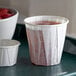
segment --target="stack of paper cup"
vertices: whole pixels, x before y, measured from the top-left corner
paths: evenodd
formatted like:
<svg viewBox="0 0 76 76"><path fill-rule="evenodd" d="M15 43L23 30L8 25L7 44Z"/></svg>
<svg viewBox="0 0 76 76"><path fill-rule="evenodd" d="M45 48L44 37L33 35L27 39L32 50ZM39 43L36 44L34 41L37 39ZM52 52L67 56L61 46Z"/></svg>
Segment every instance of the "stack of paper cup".
<svg viewBox="0 0 76 76"><path fill-rule="evenodd" d="M4 40L0 40L0 66L11 66L15 64L16 64L18 51L18 48L20 44L21 43L15 40L3 39Z"/></svg>
<svg viewBox="0 0 76 76"><path fill-rule="evenodd" d="M24 20L26 28L28 40L30 53L30 57L32 62L33 63L37 65L42 65L46 66L59 64L61 60L63 49L65 38L66 33L67 25L69 21L68 19L63 17L57 16L33 16L35 17L31 17L27 18ZM38 21L53 21L58 22L61 24L51 25L39 25L33 24L33 22L37 22Z"/></svg>

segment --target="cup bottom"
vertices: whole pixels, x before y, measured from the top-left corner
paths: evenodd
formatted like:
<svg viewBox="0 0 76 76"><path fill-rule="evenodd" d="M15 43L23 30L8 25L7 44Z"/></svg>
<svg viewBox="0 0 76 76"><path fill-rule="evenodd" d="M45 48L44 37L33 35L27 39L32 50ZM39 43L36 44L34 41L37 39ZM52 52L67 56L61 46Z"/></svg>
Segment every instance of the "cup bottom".
<svg viewBox="0 0 76 76"><path fill-rule="evenodd" d="M0 65L0 67L8 67L16 65L16 63L12 63L14 64L6 65L7 64L3 65Z"/></svg>
<svg viewBox="0 0 76 76"><path fill-rule="evenodd" d="M35 63L31 61L33 65L42 66L54 66L60 64L60 62L52 64L41 64Z"/></svg>

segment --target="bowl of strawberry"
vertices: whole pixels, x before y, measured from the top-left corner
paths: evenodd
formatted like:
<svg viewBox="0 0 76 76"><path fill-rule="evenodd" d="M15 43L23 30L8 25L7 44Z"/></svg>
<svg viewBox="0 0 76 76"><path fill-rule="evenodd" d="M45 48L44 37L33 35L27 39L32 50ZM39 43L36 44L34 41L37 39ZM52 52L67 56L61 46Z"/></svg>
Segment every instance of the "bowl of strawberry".
<svg viewBox="0 0 76 76"><path fill-rule="evenodd" d="M15 14L12 10L5 8L0 8L0 19L5 19L10 17L14 15Z"/></svg>
<svg viewBox="0 0 76 76"><path fill-rule="evenodd" d="M19 13L16 9L12 8L0 8L0 39L12 39L13 36L15 31L17 21Z"/></svg>

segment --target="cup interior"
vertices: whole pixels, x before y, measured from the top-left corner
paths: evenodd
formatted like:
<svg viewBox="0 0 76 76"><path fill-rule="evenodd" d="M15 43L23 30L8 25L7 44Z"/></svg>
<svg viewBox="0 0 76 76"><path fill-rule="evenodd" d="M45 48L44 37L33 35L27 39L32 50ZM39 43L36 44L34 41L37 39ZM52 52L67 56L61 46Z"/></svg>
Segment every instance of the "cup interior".
<svg viewBox="0 0 76 76"><path fill-rule="evenodd" d="M32 16L34 17L29 17L24 20L25 23L27 24L36 25L31 23L34 23L32 22L41 21L50 21L59 22L61 24L70 22L69 21L67 18L58 16ZM58 25L59 25L59 24L58 23Z"/></svg>
<svg viewBox="0 0 76 76"><path fill-rule="evenodd" d="M9 8L7 9L14 13L14 15L18 12L14 9Z"/></svg>
<svg viewBox="0 0 76 76"><path fill-rule="evenodd" d="M67 18L58 16L48 16L44 15L42 16L36 16L25 18L24 20L26 28L28 28L34 30L45 30L50 28L51 27L60 27L68 24L69 22L69 20ZM59 23L60 24L56 24L49 26L48 24L44 25L33 24L33 22L37 22L38 21L51 21Z"/></svg>

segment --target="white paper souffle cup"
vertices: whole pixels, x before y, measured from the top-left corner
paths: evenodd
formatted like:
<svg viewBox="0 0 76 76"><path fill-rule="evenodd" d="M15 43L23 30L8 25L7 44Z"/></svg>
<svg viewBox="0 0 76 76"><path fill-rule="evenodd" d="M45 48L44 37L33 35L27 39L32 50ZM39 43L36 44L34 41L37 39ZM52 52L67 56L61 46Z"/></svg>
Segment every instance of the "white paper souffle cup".
<svg viewBox="0 0 76 76"><path fill-rule="evenodd" d="M25 23L27 36L29 45L29 50L31 62L37 65L40 65L47 66L60 64L62 56L63 50L65 39L67 27L67 25L69 22L69 20L68 19L64 17L56 16L42 15L44 16L36 16L25 18L24 21ZM51 21L59 23L60 24L50 25L47 24L45 25L32 24L39 21Z"/></svg>
<svg viewBox="0 0 76 76"><path fill-rule="evenodd" d="M19 49L20 42L16 40L5 39L1 39L3 40L0 40L0 67L3 66L14 66L12 65L16 64L18 52L18 47Z"/></svg>

